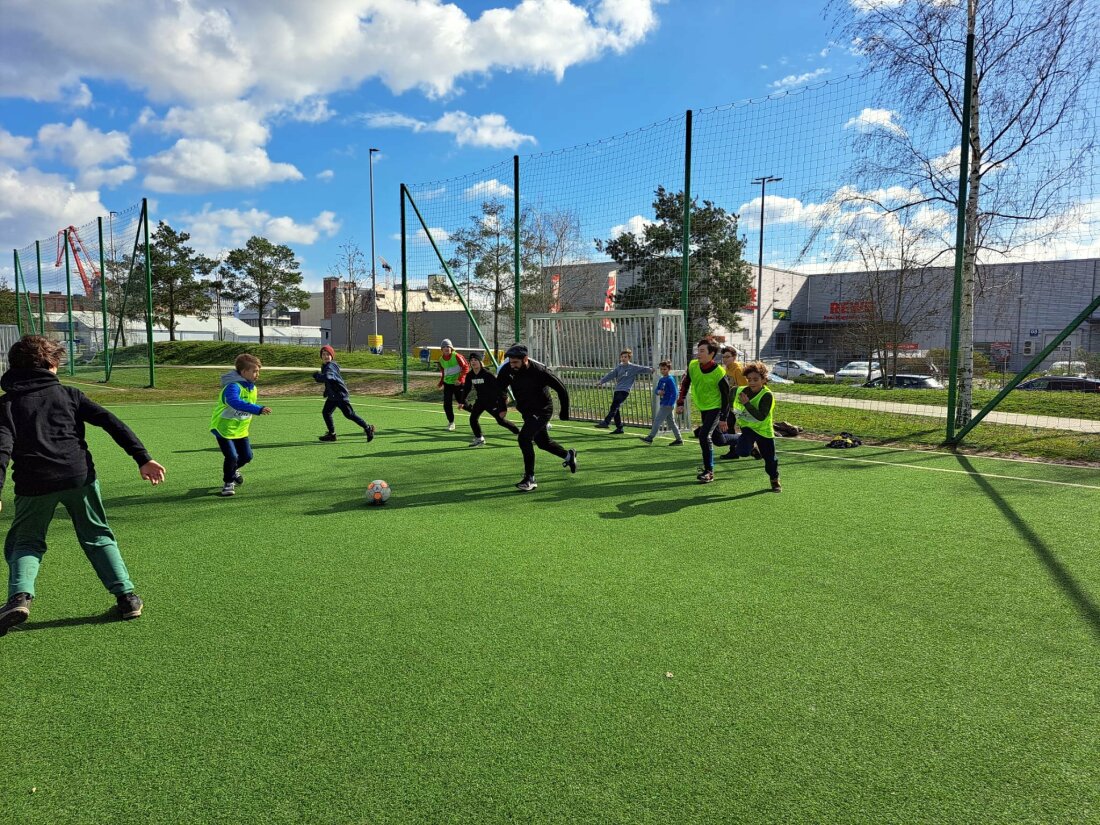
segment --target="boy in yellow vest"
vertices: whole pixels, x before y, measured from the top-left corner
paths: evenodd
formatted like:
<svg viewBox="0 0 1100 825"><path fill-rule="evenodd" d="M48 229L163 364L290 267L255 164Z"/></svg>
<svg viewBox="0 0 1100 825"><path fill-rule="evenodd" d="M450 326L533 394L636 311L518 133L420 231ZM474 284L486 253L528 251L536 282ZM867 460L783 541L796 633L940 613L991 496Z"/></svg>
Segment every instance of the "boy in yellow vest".
<svg viewBox="0 0 1100 825"><path fill-rule="evenodd" d="M699 341L697 347L697 358L692 360L681 384L679 398L677 402L677 416L682 412L687 394L690 390L693 405L703 421L696 431L702 452L703 467L696 477L702 484L714 481L714 459L712 445L724 445L723 435L728 429L725 419L729 409L730 389L724 368L714 359L720 347L709 337Z"/></svg>
<svg viewBox="0 0 1100 825"><path fill-rule="evenodd" d="M439 361L441 376L438 386L443 389L443 401L444 411L448 422L447 431L455 431L453 403L456 399L460 405L464 402L465 394L465 379L469 366L465 358L455 351L450 339L444 339L441 344L441 353Z"/></svg>
<svg viewBox="0 0 1100 825"><path fill-rule="evenodd" d="M774 417L775 411L775 398L766 384L769 369L761 361L748 362L742 369L747 385L736 389L733 401L733 410L741 429L740 434L728 434L724 440L739 457L748 456L757 446L764 461L765 470L771 481L771 490L779 494L782 490L779 477L778 462L775 447Z"/></svg>
<svg viewBox="0 0 1100 825"><path fill-rule="evenodd" d="M270 407L257 405L258 393L255 383L260 373L262 364L256 356L246 353L238 356L235 361L235 370L222 376L222 388L211 418L210 428L223 454L223 486L219 494L223 497L235 496L235 488L243 484L244 479L239 470L253 459L249 436L250 423L253 415L269 415L272 411Z"/></svg>

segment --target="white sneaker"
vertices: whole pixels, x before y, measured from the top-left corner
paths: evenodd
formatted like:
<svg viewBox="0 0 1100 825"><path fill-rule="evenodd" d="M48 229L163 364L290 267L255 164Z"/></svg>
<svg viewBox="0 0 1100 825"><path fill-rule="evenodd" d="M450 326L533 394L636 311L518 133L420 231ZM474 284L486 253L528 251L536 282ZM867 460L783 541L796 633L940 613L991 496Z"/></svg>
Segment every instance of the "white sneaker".
<svg viewBox="0 0 1100 825"><path fill-rule="evenodd" d="M453 431L456 429L455 424L454 422L450 422L447 426L447 431Z"/></svg>
<svg viewBox="0 0 1100 825"><path fill-rule="evenodd" d="M469 443L468 447L476 447L481 446L485 444L485 437L476 437Z"/></svg>
<svg viewBox="0 0 1100 825"><path fill-rule="evenodd" d="M219 494L220 496L225 497L235 496L235 488L236 484L233 482L229 482L224 484Z"/></svg>

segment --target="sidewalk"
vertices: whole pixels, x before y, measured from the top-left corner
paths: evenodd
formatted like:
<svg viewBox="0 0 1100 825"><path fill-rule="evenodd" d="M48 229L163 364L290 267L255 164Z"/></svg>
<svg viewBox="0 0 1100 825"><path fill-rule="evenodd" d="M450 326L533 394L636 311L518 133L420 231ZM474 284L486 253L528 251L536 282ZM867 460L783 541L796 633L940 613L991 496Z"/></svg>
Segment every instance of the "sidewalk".
<svg viewBox="0 0 1100 825"><path fill-rule="evenodd" d="M923 405L881 401L788 393L777 394L778 399L783 402L842 407L942 419L946 421L948 408L941 406ZM1079 419L993 411L982 420L994 423L1100 434L1100 420ZM974 409L974 415L980 410Z"/></svg>

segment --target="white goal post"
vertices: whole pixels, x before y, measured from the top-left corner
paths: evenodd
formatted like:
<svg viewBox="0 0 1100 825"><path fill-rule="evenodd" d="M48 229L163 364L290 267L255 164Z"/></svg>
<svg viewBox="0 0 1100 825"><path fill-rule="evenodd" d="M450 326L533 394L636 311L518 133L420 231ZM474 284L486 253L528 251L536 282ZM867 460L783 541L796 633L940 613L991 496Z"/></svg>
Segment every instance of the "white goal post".
<svg viewBox="0 0 1100 825"><path fill-rule="evenodd" d="M614 388L613 381L602 387L596 387L597 381L619 363L620 352L627 348L633 351L632 361L637 364L656 367L661 360L670 360L673 374L680 381L686 369L689 346L686 338L681 310L651 309L532 314L527 318L527 344L532 358L548 366L561 377L570 393L571 417L580 420L599 421L606 415L611 403ZM654 399L653 388L660 373L651 376L639 376L630 395L620 410L624 423L648 427L652 424Z"/></svg>

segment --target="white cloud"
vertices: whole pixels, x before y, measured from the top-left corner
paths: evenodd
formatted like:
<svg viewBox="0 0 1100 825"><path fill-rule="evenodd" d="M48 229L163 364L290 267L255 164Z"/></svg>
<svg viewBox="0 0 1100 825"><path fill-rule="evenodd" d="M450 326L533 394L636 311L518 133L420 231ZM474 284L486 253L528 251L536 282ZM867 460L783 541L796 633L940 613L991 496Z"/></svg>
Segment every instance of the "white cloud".
<svg viewBox="0 0 1100 825"><path fill-rule="evenodd" d="M457 145L496 148L516 148L526 142L535 143L535 137L517 132L508 125L505 117L495 112L475 117L460 110L446 113L436 120L429 122L394 112L370 114L365 116L366 123L373 128L405 128L415 132L423 131L454 134Z"/></svg>
<svg viewBox="0 0 1100 825"><path fill-rule="evenodd" d="M183 138L170 149L147 159L144 185L152 191L176 193L203 192L218 189L251 188L277 182L301 180L304 175L291 164L273 162L261 146L238 150L230 150L212 141Z"/></svg>
<svg viewBox="0 0 1100 825"><path fill-rule="evenodd" d="M114 188L134 178L137 173L136 167L130 163L110 168L97 167L85 170L79 175L79 184L91 188L97 188L101 187Z"/></svg>
<svg viewBox="0 0 1100 825"><path fill-rule="evenodd" d="M38 239L51 235L63 226L83 224L98 215L106 215L108 210L100 200L98 192L79 188L63 176L29 168L17 170L0 162L0 249L22 248Z"/></svg>
<svg viewBox="0 0 1100 825"><path fill-rule="evenodd" d="M611 239L617 239L621 234L628 233L633 235L640 241L644 240L644 233L645 227L655 224L657 222L642 215L635 215L624 224L617 225L611 228L610 233L606 236Z"/></svg>
<svg viewBox="0 0 1100 825"><path fill-rule="evenodd" d="M33 143L32 138L14 135L0 127L0 159L5 159L17 162L23 162L30 158L30 150Z"/></svg>
<svg viewBox="0 0 1100 825"><path fill-rule="evenodd" d="M450 233L446 230L440 227L429 227L431 238L437 245L448 241L450 237ZM410 240L418 242L430 243L428 235L422 226L419 226L415 232L410 236ZM401 233L394 233L390 235L390 239L399 242L401 239Z"/></svg>
<svg viewBox="0 0 1100 825"><path fill-rule="evenodd" d="M318 173L316 176L317 179L327 182L332 180L335 175L334 171L331 169L327 169Z"/></svg>
<svg viewBox="0 0 1100 825"><path fill-rule="evenodd" d="M128 135L117 131L106 133L89 126L81 119L77 118L69 125L58 123L45 125L38 131L38 146L43 153L56 158L74 169L83 170L120 160L128 160L130 156L130 140Z"/></svg>
<svg viewBox="0 0 1100 825"><path fill-rule="evenodd" d="M469 200L475 199L484 200L499 198L510 198L514 195L512 187L496 179L490 179L488 180L480 181L467 188L463 193L465 198Z"/></svg>
<svg viewBox="0 0 1100 825"><path fill-rule="evenodd" d="M489 8L473 19L456 4L439 0L273 0L267 3L227 4L214 0L182 0L148 5L137 15L125 4L71 4L66 7L64 25L58 25L55 4L22 2L5 14L5 55L0 60L0 95L46 100L62 100L64 90L86 79L122 82L143 91L155 102L218 102L250 97L269 102L296 101L357 87L367 79L379 78L396 94L416 87L435 97L452 94L461 78L499 71L549 72L560 79L569 67L631 49L657 28L656 0L521 0L509 8Z"/></svg>
<svg viewBox="0 0 1100 825"><path fill-rule="evenodd" d="M844 125L844 129L853 128L865 133L878 129L882 129L901 135L906 133L897 121L897 113L888 109L864 108L859 115L851 118Z"/></svg>
<svg viewBox="0 0 1100 825"><path fill-rule="evenodd" d="M276 243L310 245L322 237L332 237L338 232L341 225L333 212L325 211L307 223L299 223L289 216L274 217L270 213L253 208L248 210L226 209L211 209L208 205L199 214L183 214L174 222L191 235L191 242L198 250L211 255L219 255L229 249L242 246L252 235L260 235Z"/></svg>
<svg viewBox="0 0 1100 825"><path fill-rule="evenodd" d="M335 116L336 112L329 108L327 100L322 97L314 96L299 102L290 107L287 111L288 116L294 120L314 124L328 121Z"/></svg>
<svg viewBox="0 0 1100 825"><path fill-rule="evenodd" d="M830 68L820 68L813 71L797 75L788 75L781 79L770 83L771 88L780 89L786 89L798 87L805 85L831 72Z"/></svg>

